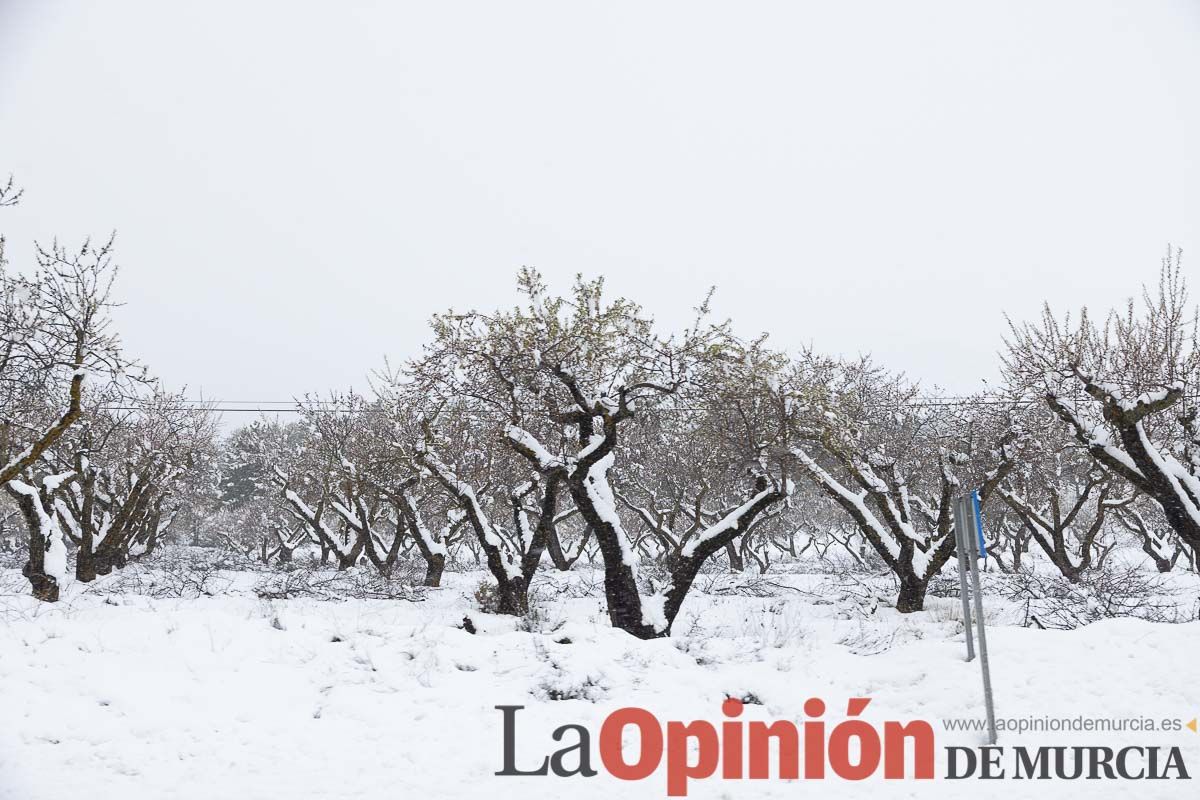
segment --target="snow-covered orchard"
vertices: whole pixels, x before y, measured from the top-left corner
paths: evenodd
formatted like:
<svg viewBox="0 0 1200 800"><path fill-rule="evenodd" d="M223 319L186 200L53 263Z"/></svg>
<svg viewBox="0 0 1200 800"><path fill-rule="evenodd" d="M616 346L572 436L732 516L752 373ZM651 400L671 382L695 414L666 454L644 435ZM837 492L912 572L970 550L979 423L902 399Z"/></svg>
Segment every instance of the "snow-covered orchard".
<svg viewBox="0 0 1200 800"><path fill-rule="evenodd" d="M871 698L864 720L923 719L938 727L939 745L979 744L979 733L941 728L941 720L981 716L977 667L964 662L952 505L966 491L980 492L986 541L984 600L994 651L994 682L1001 715L1194 718L1200 697L1186 673L1200 647L1200 349L1178 253L1169 254L1138 301L1111 315L1043 316L996 332L1004 381L971 397L950 397L869 359L784 351L719 316L715 296L702 293L691 324L664 331L634 299L609 296L601 279L579 279L560 294L528 268L517 274L517 294L492 308L436 314L417 355L370 372L371 393L337 391L298 398L292 415L221 426L217 409L166 388L122 346L110 315L118 294L110 244L40 249L34 270L0 270L0 762L0 797L299 797L560 795L561 779L502 777L501 705L526 705L517 755L536 763L559 724L597 725L614 708L639 705L668 720L717 719L724 698L743 700L747 719L803 719L806 698ZM581 796L664 792L656 778L623 788L608 776L569 784ZM1097 745L1130 741L1130 732L1052 736L1051 743ZM696 796L742 796L746 785L696 781ZM798 788L782 781L753 783L760 796L790 796ZM944 781L931 788L889 783L891 792L953 793ZM1196 741L1179 731L1155 734L1195 755ZM1064 783L1042 796L1083 796L1089 786ZM1162 782L1138 796L1180 796L1177 782ZM822 794L850 794L856 784L832 780ZM1046 743L1044 734L1020 733L1007 742ZM10 182L0 206L20 198Z"/></svg>

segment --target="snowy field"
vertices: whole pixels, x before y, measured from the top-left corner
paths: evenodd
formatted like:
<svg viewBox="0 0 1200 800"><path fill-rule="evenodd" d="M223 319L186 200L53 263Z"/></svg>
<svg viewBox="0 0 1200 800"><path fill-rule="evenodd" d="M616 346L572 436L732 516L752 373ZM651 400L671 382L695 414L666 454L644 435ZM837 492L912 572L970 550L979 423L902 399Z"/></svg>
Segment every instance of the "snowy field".
<svg viewBox="0 0 1200 800"><path fill-rule="evenodd" d="M270 573L221 571L181 580L181 574L134 566L50 606L25 597L20 574L8 569L0 578L0 797L27 800L79 796L94 798L339 798L519 796L523 797L665 797L663 777L629 783L610 778L494 777L501 766L501 716L495 705L526 705L518 717L518 766L536 763L552 750L551 731L572 722L597 732L605 715L622 706L644 706L663 720L720 719L720 703L730 695L748 700L744 720L802 720L804 699L824 697L837 720L846 697L872 697L864 719L927 719L937 731L938 779L878 784L876 796L1073 797L1121 796L1132 787L1138 797L1195 797L1192 782L945 781L941 748L951 744L980 745L982 734L944 730L942 718L981 717L979 668L964 661L958 598L930 596L927 611L902 617L875 599L869 583L836 575L704 575L669 640L643 642L609 628L592 574L544 575L536 587L537 611L523 620L480 614L471 596L484 574L448 574L445 587L403 599L262 599L283 585ZM1193 717L1200 708L1200 691L1189 677L1200 649L1200 623L1159 624L1133 619L1108 619L1071 631L1022 627L1022 604L996 600L988 614L999 716ZM862 796L864 784L831 778L807 787L786 781L692 781L691 797L795 797L819 789L822 797ZM1189 764L1200 765L1200 736L1187 730L1169 734L1004 734L1004 744L1178 744ZM463 616L471 616L475 635L462 629Z"/></svg>

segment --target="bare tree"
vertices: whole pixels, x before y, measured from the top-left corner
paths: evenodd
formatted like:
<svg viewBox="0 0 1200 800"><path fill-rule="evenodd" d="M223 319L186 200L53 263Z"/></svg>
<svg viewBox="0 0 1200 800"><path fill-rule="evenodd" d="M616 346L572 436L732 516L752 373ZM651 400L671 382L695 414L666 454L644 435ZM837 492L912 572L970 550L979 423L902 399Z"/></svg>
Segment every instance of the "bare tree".
<svg viewBox="0 0 1200 800"><path fill-rule="evenodd" d="M997 565L1002 572L1021 572L1024 557L1028 554L1032 539L1032 532L1016 514L1006 505L993 503L984 529L986 553Z"/></svg>
<svg viewBox="0 0 1200 800"><path fill-rule="evenodd" d="M957 412L936 403L921 403L917 386L872 364L869 360L835 361L809 355L797 365L794 377L797 399L805 408L794 451L802 467L824 492L844 510L867 542L900 580L896 609L903 613L922 610L929 581L954 553L952 501L965 488L958 473L972 468L984 503L1016 459L1010 433L1004 425L989 438L981 438ZM980 469L981 455L989 455L990 469Z"/></svg>
<svg viewBox="0 0 1200 800"><path fill-rule="evenodd" d="M279 490L278 469L286 474L296 470L303 472L304 459L311 433L306 425L296 422L284 423L263 419L234 429L221 442L216 466L215 499L206 516L200 520L200 530L193 530L192 543L199 543L205 533L217 543L247 558L256 558L266 564L276 557L282 563L290 562L296 550L309 543L320 544L308 525L298 521L289 510ZM305 475L299 474L299 481L307 480ZM322 552L326 559L329 552L327 548Z"/></svg>
<svg viewBox="0 0 1200 800"><path fill-rule="evenodd" d="M763 472L741 501L685 545L672 588L653 587L644 595L638 577L638 548L621 519L610 476L621 451L621 431L644 410L660 406L686 384L691 370L722 355L721 342L729 337L725 327L696 325L676 338L659 336L639 306L624 298L605 301L602 281L577 281L569 297L551 296L535 271L524 270L518 280L526 304L511 311L440 315L434 319L435 340L408 372L422 397L435 397L447 412L478 415L538 472L545 488L564 486L602 553L609 615L614 626L645 639L665 635L698 563L725 546L725 534L744 526L783 495L783 486ZM425 465L470 508L469 486L426 456ZM487 536L480 539L489 546L495 546Z"/></svg>
<svg viewBox="0 0 1200 800"><path fill-rule="evenodd" d="M90 373L100 379L122 373L129 366L122 355L117 337L111 332L111 287L116 271L111 262L112 240L96 247L89 240L72 252L55 241L49 248L37 247L35 271L28 277L9 272L3 239L0 235L0 410L0 481L22 511L29 533L29 558L23 570L37 598L47 601L57 601L66 573L66 544L52 508L53 499L71 476L63 472L47 473L43 457L83 415L85 380ZM0 190L0 206L13 206L22 196L10 180Z"/></svg>
<svg viewBox="0 0 1200 800"><path fill-rule="evenodd" d="M1143 551L1151 560L1160 573L1170 572L1186 549L1163 517L1162 508L1152 501L1139 495L1129 502L1115 509L1115 517L1124 529L1134 534Z"/></svg>
<svg viewBox="0 0 1200 800"><path fill-rule="evenodd" d="M278 492L281 507L295 524L299 524L320 547L322 564L332 555L339 571L357 566L370 546L370 560L385 573L390 571L396 556L388 557L401 535L394 524L389 525L382 499L362 480L355 462L367 440L363 398L352 394L344 397L333 395L329 403L345 403L347 407L328 410L324 402L309 397L297 405L304 421L286 430L265 426L245 432L263 438L264 442L250 444L248 449L267 464ZM385 544L381 538L386 535L392 538L392 544Z"/></svg>
<svg viewBox="0 0 1200 800"><path fill-rule="evenodd" d="M1131 299L1123 312L1110 312L1102 326L1095 323L1085 309L1074 323L1069 316L1060 322L1046 306L1039 324L1011 325L1004 365L1008 382L1042 398L1098 464L1159 504L1168 523L1193 552L1200 548L1200 426L1194 395L1200 385L1200 350L1197 346L1196 310L1189 307L1187 290L1178 252L1170 253L1164 259L1156 292L1144 288L1140 306Z"/></svg>
<svg viewBox="0 0 1200 800"><path fill-rule="evenodd" d="M378 402L371 403L352 392L336 397L335 401L342 410L335 414L309 405L306 415L325 448L330 448L330 461L338 466L332 508L363 543L367 558L383 576L391 574L407 541L416 547L426 565L425 586L439 586L448 553L445 534L439 535L426 524L421 508L426 499L417 495L421 477L414 455L416 451L414 420L404 409Z"/></svg>
<svg viewBox="0 0 1200 800"><path fill-rule="evenodd" d="M528 609L528 591L556 523L562 484L557 477L530 476L527 466L519 462L503 440L489 434L488 427L461 407L456 414L445 409L427 421L425 440L417 445L416 460L456 506L475 535L475 541L497 585L499 613L523 615ZM529 501L536 497L532 508Z"/></svg>
<svg viewBox="0 0 1200 800"><path fill-rule="evenodd" d="M1074 440L1058 418L1040 406L1025 410L1023 424L1028 429L1036 430L1039 435L1029 436L1019 461L999 484L997 494L1019 522L1029 540L1035 543L1069 582L1078 582L1085 571L1101 565L1116 542L1107 529L1111 512L1129 505L1135 494L1128 485L1096 463ZM1019 566L1019 550L1014 552L1014 560Z"/></svg>
<svg viewBox="0 0 1200 800"><path fill-rule="evenodd" d="M0 391L4 396L6 413L0 421L0 485L18 478L29 468L82 417L84 382L89 373L122 373L128 366L119 352L119 342L110 330L110 292L115 270L111 263L112 240L97 248L87 241L76 251L69 251L56 243L49 249L37 248L37 272L30 278L10 274L0 259ZM40 422L46 402L59 400L64 409L52 421ZM29 419L15 415L22 410L33 412Z"/></svg>
<svg viewBox="0 0 1200 800"><path fill-rule="evenodd" d="M788 446L793 406L777 382L786 360L766 347L765 339L746 343L725 336L715 357L694 363L688 381L675 393L632 423L622 451L627 466L616 484L616 496L653 538L669 577L660 589L667 626L673 622L699 570L714 555L725 553L733 570L742 571L746 555L754 557L762 571L769 565L769 552L752 549L753 540L784 512L784 503L792 489L790 474L793 459Z"/></svg>
<svg viewBox="0 0 1200 800"><path fill-rule="evenodd" d="M64 441L62 459L70 459L73 480L53 501L53 512L77 548L75 578L86 583L153 552L175 519L179 506L173 499L180 486L193 478L215 459L215 419L208 407L188 405L181 394L156 392L146 397L126 401L130 410L109 411L95 409L77 434Z"/></svg>

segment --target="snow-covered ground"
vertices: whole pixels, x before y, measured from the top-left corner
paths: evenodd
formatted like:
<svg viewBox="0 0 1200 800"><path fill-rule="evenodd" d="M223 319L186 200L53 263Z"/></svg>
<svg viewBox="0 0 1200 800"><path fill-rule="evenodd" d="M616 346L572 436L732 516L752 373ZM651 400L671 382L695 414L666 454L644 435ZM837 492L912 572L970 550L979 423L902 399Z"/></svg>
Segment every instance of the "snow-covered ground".
<svg viewBox="0 0 1200 800"><path fill-rule="evenodd" d="M929 719L937 733L937 779L930 781L761 781L709 779L690 783L690 797L1119 797L1196 797L1193 781L946 781L943 747L981 744L981 734L943 730L942 718L982 717L979 668L964 662L958 599L930 597L926 612L907 616L832 587L838 575L703 576L669 640L642 642L608 627L594 574L545 575L538 585L537 615L522 621L480 614L471 596L483 574L446 574L446 585L418 600L263 600L252 592L258 573L224 573L216 596L153 597L121 591L112 579L70 589L62 603L47 606L25 597L20 574L6 569L0 580L0 797L16 799L283 798L664 797L663 774L633 784L612 778L496 777L502 765L501 705L524 705L517 722L518 766L527 767L555 749L550 734L558 725L581 723L596 735L605 716L621 706L641 706L664 720L721 719L721 703L728 695L749 699L743 719L802 721L804 700L821 696L830 706L829 723L840 721L848 697L870 697L869 721ZM1200 711L1194 666L1200 654L1200 622L1171 625L1128 619L1104 620L1071 632L1013 625L1021 610L995 602L989 635L999 716L1194 718ZM1034 733L1001 735L1003 744L1178 745L1191 771L1200 770L1200 735L1186 730L1170 733ZM460 626L468 613L479 632L470 634Z"/></svg>

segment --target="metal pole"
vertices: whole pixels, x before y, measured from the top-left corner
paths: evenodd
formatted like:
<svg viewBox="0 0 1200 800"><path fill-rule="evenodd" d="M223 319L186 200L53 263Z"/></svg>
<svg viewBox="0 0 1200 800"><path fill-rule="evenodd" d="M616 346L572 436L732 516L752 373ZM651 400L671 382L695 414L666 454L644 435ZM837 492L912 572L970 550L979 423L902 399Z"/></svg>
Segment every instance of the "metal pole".
<svg viewBox="0 0 1200 800"><path fill-rule="evenodd" d="M974 659L974 648L971 613L967 576L968 568L967 564L968 558L965 543L966 518L963 507L963 498L955 498L954 513L954 531L956 539L956 548L961 601L962 605L964 630L968 662Z"/></svg>
<svg viewBox="0 0 1200 800"><path fill-rule="evenodd" d="M971 573L979 643L979 650L989 737L989 744L996 744L997 735L985 629L978 561L977 538L980 532L976 530L968 531L971 535L965 536L969 554L969 564ZM970 525L963 527L976 528L975 516L971 507L972 499L962 498L964 510L972 512L967 516Z"/></svg>

